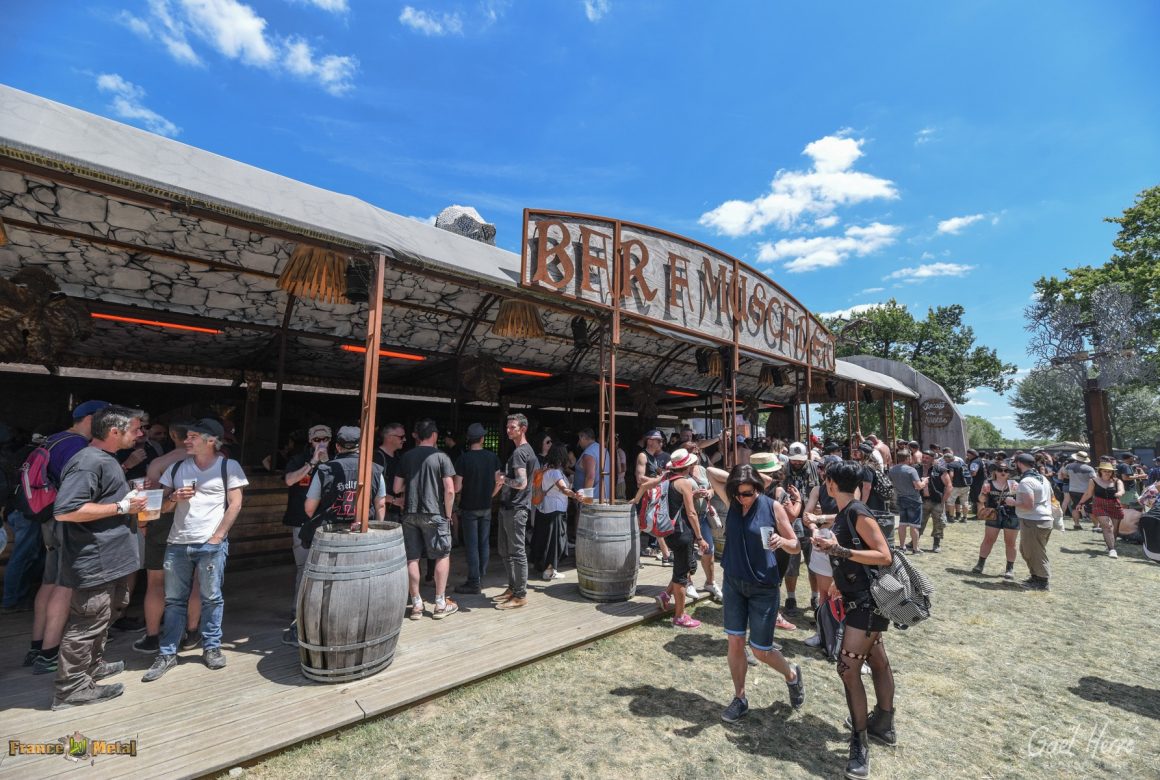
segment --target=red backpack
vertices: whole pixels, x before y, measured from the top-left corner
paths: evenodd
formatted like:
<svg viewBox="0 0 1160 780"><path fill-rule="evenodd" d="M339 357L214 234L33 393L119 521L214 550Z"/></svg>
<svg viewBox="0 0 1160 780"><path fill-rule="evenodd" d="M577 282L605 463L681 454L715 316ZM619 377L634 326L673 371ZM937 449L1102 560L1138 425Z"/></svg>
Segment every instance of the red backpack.
<svg viewBox="0 0 1160 780"><path fill-rule="evenodd" d="M69 437L61 436L54 441L37 446L25 459L20 468L18 495L24 505L22 513L29 519L41 522L51 519L53 506L59 487L53 483L48 474L51 450Z"/></svg>
<svg viewBox="0 0 1160 780"><path fill-rule="evenodd" d="M668 498L671 483L674 478L668 477L647 491L639 504L638 513L638 526L640 531L658 538L668 537L675 532L674 520L670 515Z"/></svg>

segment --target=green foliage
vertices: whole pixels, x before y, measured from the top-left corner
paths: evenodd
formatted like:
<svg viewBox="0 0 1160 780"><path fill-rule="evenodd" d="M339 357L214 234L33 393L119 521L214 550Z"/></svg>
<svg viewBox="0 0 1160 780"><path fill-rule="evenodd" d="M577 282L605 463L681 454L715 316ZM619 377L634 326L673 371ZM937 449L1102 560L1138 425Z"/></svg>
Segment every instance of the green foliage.
<svg viewBox="0 0 1160 780"><path fill-rule="evenodd" d="M1109 393L1114 446L1123 448L1140 447L1151 447L1160 441L1160 393L1154 388L1137 387L1114 390Z"/></svg>
<svg viewBox="0 0 1160 780"><path fill-rule="evenodd" d="M968 446L977 449L992 449L1002 447L1005 441L1001 432L996 426L987 419L974 415L966 415L964 420L967 431Z"/></svg>
<svg viewBox="0 0 1160 780"><path fill-rule="evenodd" d="M886 303L858 314L853 322L832 319L828 324L833 331L839 334L838 357L867 354L907 363L944 387L955 403L965 403L967 390L977 387L987 387L1001 394L1012 386L1016 365L1000 361L994 349L976 345L973 328L963 324L964 309L961 305L941 306L928 309L925 319L918 320L903 306L892 299Z"/></svg>
<svg viewBox="0 0 1160 780"><path fill-rule="evenodd" d="M1061 370L1049 368L1034 370L1017 383L1010 403L1016 411L1015 418L1019 428L1033 436L1057 440L1086 440L1086 428L1082 393L1071 377Z"/></svg>

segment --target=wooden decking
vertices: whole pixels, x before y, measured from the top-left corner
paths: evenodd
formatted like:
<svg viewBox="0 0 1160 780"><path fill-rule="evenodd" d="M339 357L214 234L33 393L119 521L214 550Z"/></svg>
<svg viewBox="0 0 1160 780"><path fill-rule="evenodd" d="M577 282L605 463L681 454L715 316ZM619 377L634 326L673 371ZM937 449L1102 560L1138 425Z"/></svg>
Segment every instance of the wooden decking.
<svg viewBox="0 0 1160 780"><path fill-rule="evenodd" d="M456 597L462 612L443 620L405 621L396 656L391 667L369 679L334 686L310 682L300 673L297 649L279 643L287 621L292 571L288 566L245 571L227 577L224 650L229 666L215 673L202 666L200 650L181 653L181 664L159 681L147 684L139 680L153 657L131 651L136 634L122 634L106 649L107 660L125 660L127 671L109 682L123 682L126 692L114 701L52 713L52 675L35 676L19 664L27 647L31 613L1 617L0 728L4 741L0 755L0 778L55 778L81 771L84 778L146 777L151 778L194 777L226 769L320 734L408 706L466 684L632 626L656 614L653 598L668 581L671 570L648 560L641 569L637 596L629 602L598 605L579 596L574 570L566 570L567 579L548 583L533 581L528 606L511 612L494 611L488 598L500 593L499 560L493 557L484 595ZM78 731L93 740L137 740L138 756L99 756L85 769L61 756L8 756L8 741L52 742ZM453 565L452 583L462 581L462 573Z"/></svg>

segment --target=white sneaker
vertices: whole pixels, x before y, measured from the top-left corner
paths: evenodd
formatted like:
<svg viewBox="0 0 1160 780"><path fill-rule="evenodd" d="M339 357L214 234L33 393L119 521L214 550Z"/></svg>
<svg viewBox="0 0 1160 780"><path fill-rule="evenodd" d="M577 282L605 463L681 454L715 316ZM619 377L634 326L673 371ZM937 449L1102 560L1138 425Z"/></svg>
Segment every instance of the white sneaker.
<svg viewBox="0 0 1160 780"><path fill-rule="evenodd" d="M720 587L715 583L705 585L705 588L708 592L713 600L718 603L723 603L723 593Z"/></svg>
<svg viewBox="0 0 1160 780"><path fill-rule="evenodd" d="M695 599L699 598L700 594L694 586L690 584L691 585L686 586L685 591L686 597L689 599Z"/></svg>
<svg viewBox="0 0 1160 780"><path fill-rule="evenodd" d="M804 640L804 644L808 647L815 648L821 647L821 640L820 635L816 634Z"/></svg>
<svg viewBox="0 0 1160 780"><path fill-rule="evenodd" d="M1114 549L1110 549L1107 551L1108 557L1113 558L1118 558L1118 554L1116 550Z"/></svg>
<svg viewBox="0 0 1160 780"><path fill-rule="evenodd" d="M868 664L864 662L861 669L861 674L868 676L872 674L872 671Z"/></svg>

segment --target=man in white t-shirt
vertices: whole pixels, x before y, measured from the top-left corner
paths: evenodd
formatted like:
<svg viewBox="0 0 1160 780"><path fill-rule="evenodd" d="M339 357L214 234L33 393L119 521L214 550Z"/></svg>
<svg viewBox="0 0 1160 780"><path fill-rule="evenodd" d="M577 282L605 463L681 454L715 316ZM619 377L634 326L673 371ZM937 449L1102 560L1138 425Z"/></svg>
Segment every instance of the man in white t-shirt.
<svg viewBox="0 0 1160 780"><path fill-rule="evenodd" d="M143 678L144 683L157 680L178 663L176 653L185 628L187 605L196 571L202 606L200 631L203 645L203 660L208 669L222 669L227 663L221 651L221 624L224 605L221 589L228 550L228 533L242 508L242 489L249 483L239 463L220 455L225 430L217 419L203 418L189 428L184 444L188 457L162 474L161 482L166 493L163 511L176 510L169 536L164 565L166 601L158 656Z"/></svg>
<svg viewBox="0 0 1160 780"><path fill-rule="evenodd" d="M1020 542L1021 554L1030 571L1030 578L1022 583L1025 588L1032 590L1049 590L1050 567L1047 552L1047 543L1053 527L1051 504L1052 491L1049 482L1037 471L1035 457L1023 452L1015 457L1014 462L1019 474L1019 483L1015 497L1008 497L1005 501L1014 502L1016 514L1020 521Z"/></svg>

